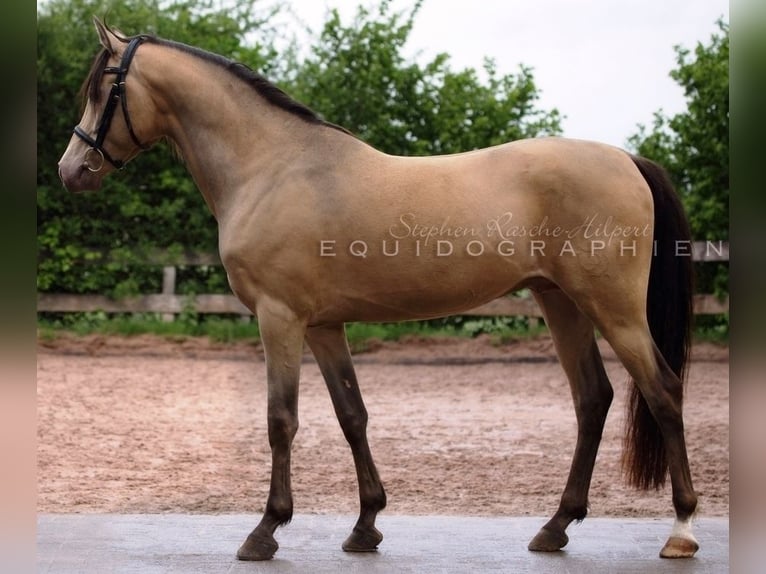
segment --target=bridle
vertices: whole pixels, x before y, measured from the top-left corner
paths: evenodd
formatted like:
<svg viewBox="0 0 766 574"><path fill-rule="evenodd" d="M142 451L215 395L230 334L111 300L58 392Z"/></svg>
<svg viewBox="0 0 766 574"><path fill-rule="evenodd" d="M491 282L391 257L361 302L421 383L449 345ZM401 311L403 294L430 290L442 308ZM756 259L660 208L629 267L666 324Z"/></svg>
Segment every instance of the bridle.
<svg viewBox="0 0 766 574"><path fill-rule="evenodd" d="M135 134L128 111L126 94L125 81L131 62L138 47L145 40L145 36L139 36L132 39L128 45L122 57L119 67L105 67L104 74L115 74L115 79L101 117L95 140L78 125L74 129L74 134L91 146L86 153L86 161L85 165L90 172L99 172L103 167L105 159L117 169L122 169L126 161L116 160L104 149L103 144L109 130L118 103L120 101L124 118L130 135L134 143L141 149L148 149L148 145L142 143ZM101 159L96 168L87 160L90 153L96 153Z"/></svg>

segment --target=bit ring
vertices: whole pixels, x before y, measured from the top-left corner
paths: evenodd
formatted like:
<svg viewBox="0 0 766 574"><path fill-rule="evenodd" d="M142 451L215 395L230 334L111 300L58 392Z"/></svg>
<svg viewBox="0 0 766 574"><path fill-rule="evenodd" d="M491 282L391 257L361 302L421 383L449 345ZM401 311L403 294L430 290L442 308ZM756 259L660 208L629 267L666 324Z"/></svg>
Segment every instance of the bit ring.
<svg viewBox="0 0 766 574"><path fill-rule="evenodd" d="M103 152L99 149L92 147L85 153L85 160L84 164L87 169L91 172L95 173L100 171L103 167L105 162L105 158ZM93 167L89 159L89 154L94 151L98 156L100 158L100 162L97 167Z"/></svg>

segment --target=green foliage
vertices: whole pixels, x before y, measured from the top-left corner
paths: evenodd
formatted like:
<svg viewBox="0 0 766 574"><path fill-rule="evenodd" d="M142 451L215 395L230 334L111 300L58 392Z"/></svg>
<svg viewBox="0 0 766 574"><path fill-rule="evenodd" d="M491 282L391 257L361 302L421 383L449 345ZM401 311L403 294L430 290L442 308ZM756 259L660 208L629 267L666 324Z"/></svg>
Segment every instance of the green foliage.
<svg viewBox="0 0 766 574"><path fill-rule="evenodd" d="M495 336L502 336L506 334L528 329L529 326L527 317L518 317L512 316L508 317L495 316L491 317L467 317L462 320L462 328L468 335L475 336L482 334L487 334Z"/></svg>
<svg viewBox="0 0 766 574"><path fill-rule="evenodd" d="M694 238L698 240L728 240L729 233L729 25L719 19L717 33L712 35L707 45L698 44L694 51L676 46L678 67L669 74L683 88L688 109L670 118L657 111L651 132L641 125L638 133L629 139L631 146L640 154L660 162L667 168L682 198L688 214ZM699 292L723 294L728 293L728 264L697 264L697 288Z"/></svg>
<svg viewBox="0 0 766 574"><path fill-rule="evenodd" d="M729 340L729 335L730 319L728 314L719 316L701 316L696 322L695 329L693 335L695 341L700 341L711 342L721 344L728 344Z"/></svg>

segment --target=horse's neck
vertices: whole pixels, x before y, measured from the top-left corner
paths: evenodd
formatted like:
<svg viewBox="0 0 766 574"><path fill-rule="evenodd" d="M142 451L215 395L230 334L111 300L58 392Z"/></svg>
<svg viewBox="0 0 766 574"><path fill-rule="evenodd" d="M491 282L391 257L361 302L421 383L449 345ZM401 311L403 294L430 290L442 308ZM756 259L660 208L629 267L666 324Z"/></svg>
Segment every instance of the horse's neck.
<svg viewBox="0 0 766 574"><path fill-rule="evenodd" d="M252 196L257 190L257 183L279 177L280 166L290 165L299 156L306 157L305 151L311 147L308 142L316 137L314 130L321 129L267 102L250 87L224 69L187 54L174 54L168 65L159 65L147 75L165 113L164 133L179 149L186 165L215 217L220 220L230 206L238 203L238 194L246 192ZM178 58L184 58L179 66Z"/></svg>

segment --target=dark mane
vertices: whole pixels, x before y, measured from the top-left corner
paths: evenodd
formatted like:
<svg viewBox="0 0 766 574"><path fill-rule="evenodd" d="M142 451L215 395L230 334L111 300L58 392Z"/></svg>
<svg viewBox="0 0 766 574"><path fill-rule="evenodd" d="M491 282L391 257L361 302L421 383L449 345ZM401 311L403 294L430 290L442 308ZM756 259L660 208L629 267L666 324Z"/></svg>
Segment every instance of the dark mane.
<svg viewBox="0 0 766 574"><path fill-rule="evenodd" d="M103 48L95 58L90 70L84 81L80 90L80 95L82 100L83 108L88 98L95 103L100 102L101 96L100 87L106 65L110 56L109 52Z"/></svg>
<svg viewBox="0 0 766 574"><path fill-rule="evenodd" d="M350 134L345 128L326 121L310 108L295 100L281 89L244 64L236 62L222 56L191 46L178 42L162 39L149 35L140 35L148 42L178 50L194 56L221 67L225 69L247 84L269 103L294 115L309 123L333 128L345 133ZM100 99L100 87L104 69L110 53L104 49L97 55L80 92L92 101L97 103ZM116 32L112 31L123 42L129 42L133 37L125 37Z"/></svg>

